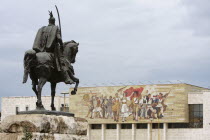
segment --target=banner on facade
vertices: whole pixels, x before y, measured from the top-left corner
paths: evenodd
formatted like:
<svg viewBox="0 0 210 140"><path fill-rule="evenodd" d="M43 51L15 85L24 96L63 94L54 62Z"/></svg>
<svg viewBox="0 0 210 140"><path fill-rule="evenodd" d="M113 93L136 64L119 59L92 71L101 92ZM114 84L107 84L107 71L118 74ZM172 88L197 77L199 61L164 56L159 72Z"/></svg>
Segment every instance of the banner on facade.
<svg viewBox="0 0 210 140"><path fill-rule="evenodd" d="M75 113L75 116L78 117L86 118L89 123L146 123L181 122L188 122L188 97L185 84L167 84L165 85L145 85L121 86L99 87L87 87L79 88L76 95L70 95L70 112Z"/></svg>

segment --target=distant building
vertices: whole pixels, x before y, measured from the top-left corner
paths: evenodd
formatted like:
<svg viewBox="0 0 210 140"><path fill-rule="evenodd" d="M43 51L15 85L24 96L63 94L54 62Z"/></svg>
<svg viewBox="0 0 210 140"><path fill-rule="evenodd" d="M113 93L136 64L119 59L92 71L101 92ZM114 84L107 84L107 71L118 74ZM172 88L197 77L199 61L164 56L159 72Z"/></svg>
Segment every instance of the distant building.
<svg viewBox="0 0 210 140"><path fill-rule="evenodd" d="M1 102L1 120L2 120L6 117L10 115L14 115L17 114L18 111L25 111L32 110L36 109L36 104L37 98L34 96L26 96L22 97L2 97ZM69 111L68 103L69 99L70 98L66 97L66 101L65 102L66 104L64 109L64 97L59 96L55 96L54 103L56 110L61 111ZM42 101L45 108L45 109L50 110L52 109L50 108L51 102L51 96L42 96Z"/></svg>
<svg viewBox="0 0 210 140"><path fill-rule="evenodd" d="M208 89L187 84L159 84L155 85L138 85L101 87L85 87L79 88L77 94L73 96L70 96L70 110L74 113L76 117L82 117L87 119L89 123L88 134L89 140L166 140L208 140L210 137L210 91Z"/></svg>

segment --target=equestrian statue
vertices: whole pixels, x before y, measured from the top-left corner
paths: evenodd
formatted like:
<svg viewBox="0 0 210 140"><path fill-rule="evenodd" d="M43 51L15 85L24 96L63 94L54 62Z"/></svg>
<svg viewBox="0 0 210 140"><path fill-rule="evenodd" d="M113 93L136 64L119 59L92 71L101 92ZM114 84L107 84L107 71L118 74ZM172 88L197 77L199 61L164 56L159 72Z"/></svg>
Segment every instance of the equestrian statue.
<svg viewBox="0 0 210 140"><path fill-rule="evenodd" d="M44 110L44 107L42 103L41 97L42 89L46 82L51 82L51 109L56 110L54 103L55 92L56 88L56 84L60 82L64 82L67 84L75 84L74 88L71 92L72 95L76 94L78 85L80 80L73 75L75 75L72 63L75 63L76 56L78 49L79 43L75 42L74 40L66 42L62 42L61 29L61 25L59 29L59 27L55 25L55 18L53 17L53 13L49 11L50 19L49 17L49 22L48 26L44 26L39 29L35 38L34 43L32 49L25 52L24 59L24 70L23 83L26 83L29 75L32 81L32 88L35 93L37 97L36 108L38 110ZM59 19L59 25L60 23L60 17ZM58 15L59 18L59 12Z"/></svg>

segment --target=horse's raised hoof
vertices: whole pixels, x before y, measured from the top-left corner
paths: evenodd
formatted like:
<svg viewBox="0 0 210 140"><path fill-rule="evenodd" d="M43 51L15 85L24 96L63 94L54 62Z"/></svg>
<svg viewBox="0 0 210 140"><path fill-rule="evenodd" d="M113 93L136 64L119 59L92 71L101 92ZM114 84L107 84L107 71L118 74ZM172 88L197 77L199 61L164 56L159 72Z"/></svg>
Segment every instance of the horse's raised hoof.
<svg viewBox="0 0 210 140"><path fill-rule="evenodd" d="M71 95L75 95L76 93L75 89L74 91L73 89L71 92Z"/></svg>

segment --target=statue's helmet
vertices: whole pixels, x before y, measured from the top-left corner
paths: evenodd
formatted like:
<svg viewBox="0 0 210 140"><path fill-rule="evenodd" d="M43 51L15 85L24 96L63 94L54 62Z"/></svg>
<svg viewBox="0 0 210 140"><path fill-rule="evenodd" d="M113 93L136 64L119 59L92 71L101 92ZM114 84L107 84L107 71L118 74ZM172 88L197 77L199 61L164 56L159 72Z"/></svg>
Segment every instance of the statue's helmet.
<svg viewBox="0 0 210 140"><path fill-rule="evenodd" d="M49 11L50 18L49 19L49 23L55 24L55 18L53 16L52 11Z"/></svg>

